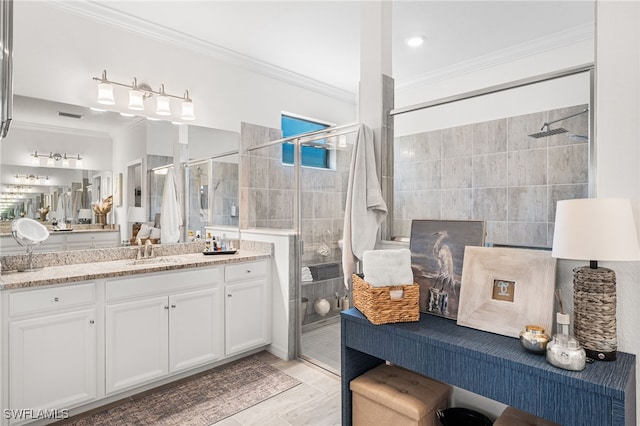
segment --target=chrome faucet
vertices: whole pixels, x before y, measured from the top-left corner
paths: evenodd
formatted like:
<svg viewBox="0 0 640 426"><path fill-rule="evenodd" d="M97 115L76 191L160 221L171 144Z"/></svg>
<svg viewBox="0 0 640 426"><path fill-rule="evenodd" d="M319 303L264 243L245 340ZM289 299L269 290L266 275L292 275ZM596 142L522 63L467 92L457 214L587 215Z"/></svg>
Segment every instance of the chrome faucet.
<svg viewBox="0 0 640 426"><path fill-rule="evenodd" d="M148 258L154 257L153 256L153 245L149 239L147 239L145 243L143 257Z"/></svg>

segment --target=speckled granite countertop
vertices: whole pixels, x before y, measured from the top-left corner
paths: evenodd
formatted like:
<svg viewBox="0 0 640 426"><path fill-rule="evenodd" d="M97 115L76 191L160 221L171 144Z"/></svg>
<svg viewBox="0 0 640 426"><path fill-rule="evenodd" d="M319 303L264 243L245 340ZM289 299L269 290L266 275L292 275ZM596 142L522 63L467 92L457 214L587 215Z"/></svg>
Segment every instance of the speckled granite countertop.
<svg viewBox="0 0 640 426"><path fill-rule="evenodd" d="M4 272L0 279L0 290L42 286L91 280L127 276L154 272L213 266L225 264L265 259L270 258L270 253L262 251L240 250L234 255L205 255L201 253L194 253L166 256L140 260L128 259L99 262L88 264L76 264L57 266L49 266L37 271L29 272L20 272L14 271Z"/></svg>
<svg viewBox="0 0 640 426"><path fill-rule="evenodd" d="M41 264L46 265L52 265L36 271L28 272L18 272L14 269L4 269L0 278L0 290L42 286L142 274L165 271L221 265L229 263L247 262L263 259L270 259L272 246L264 243L243 241L241 249L235 254L203 255L202 250L205 244L177 244L165 246L156 246L159 256L149 259L122 258L123 253L128 256L137 254L136 249L123 248L54 253L41 255L45 261L47 256L53 256L60 257ZM21 260L20 265L26 265ZM184 253L185 248L190 252Z"/></svg>

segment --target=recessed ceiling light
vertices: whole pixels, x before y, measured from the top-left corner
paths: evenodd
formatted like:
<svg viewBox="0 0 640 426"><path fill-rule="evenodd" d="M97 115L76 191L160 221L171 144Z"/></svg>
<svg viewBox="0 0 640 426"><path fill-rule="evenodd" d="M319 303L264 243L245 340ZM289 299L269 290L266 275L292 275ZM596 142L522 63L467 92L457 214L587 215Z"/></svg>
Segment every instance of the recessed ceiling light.
<svg viewBox="0 0 640 426"><path fill-rule="evenodd" d="M412 36L406 39L406 44L410 47L417 47L421 46L424 42L425 38L422 36L418 35L416 36Z"/></svg>

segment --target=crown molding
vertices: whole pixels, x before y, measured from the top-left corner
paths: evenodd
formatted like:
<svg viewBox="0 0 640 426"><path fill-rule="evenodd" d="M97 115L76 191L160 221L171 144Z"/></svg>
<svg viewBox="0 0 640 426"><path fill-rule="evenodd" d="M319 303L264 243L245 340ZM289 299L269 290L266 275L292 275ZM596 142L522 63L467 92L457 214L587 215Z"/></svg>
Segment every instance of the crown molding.
<svg viewBox="0 0 640 426"><path fill-rule="evenodd" d="M133 16L86 0L69 1L65 0L55 0L48 3L53 6L78 15L100 22L104 24L137 34L220 60L235 66L309 90L347 102L355 103L357 94L287 70L206 41Z"/></svg>
<svg viewBox="0 0 640 426"><path fill-rule="evenodd" d="M533 56L562 47L585 41L594 40L595 29L594 24L584 24L532 40L525 42L462 62L421 74L411 78L396 80L396 89L405 90L412 87L426 85L469 74L524 58Z"/></svg>

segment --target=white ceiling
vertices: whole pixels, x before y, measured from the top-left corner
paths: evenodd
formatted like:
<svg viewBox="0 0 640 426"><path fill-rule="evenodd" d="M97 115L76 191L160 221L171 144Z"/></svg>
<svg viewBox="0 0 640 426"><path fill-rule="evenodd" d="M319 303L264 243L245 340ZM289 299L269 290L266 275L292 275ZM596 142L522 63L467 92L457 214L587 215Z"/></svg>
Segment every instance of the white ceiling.
<svg viewBox="0 0 640 426"><path fill-rule="evenodd" d="M139 0L131 1L95 0L64 2L66 7L131 30L165 38L188 39L207 44L237 60L241 57L312 79L352 93L356 92L359 79L360 49L360 1L202 1ZM552 44L565 43L594 33L594 1L400 1L393 2L393 76L399 86L426 79L435 73L454 67L460 67L491 55L494 61L507 60L520 52L549 48ZM427 41L420 49L410 49L404 43L405 38L416 33L425 36Z"/></svg>

